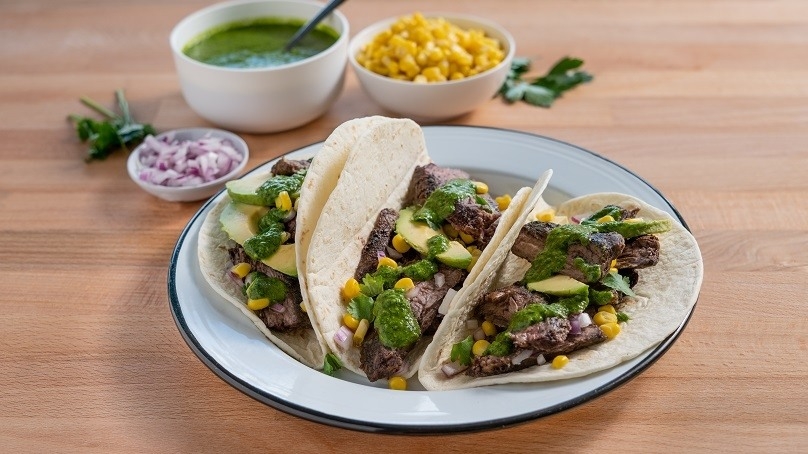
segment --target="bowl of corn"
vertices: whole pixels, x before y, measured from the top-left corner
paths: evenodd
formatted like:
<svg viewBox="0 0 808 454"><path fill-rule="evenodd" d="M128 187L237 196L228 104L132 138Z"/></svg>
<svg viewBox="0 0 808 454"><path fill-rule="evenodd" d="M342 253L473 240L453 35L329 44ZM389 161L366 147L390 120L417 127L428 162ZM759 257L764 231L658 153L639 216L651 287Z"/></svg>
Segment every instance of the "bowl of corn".
<svg viewBox="0 0 808 454"><path fill-rule="evenodd" d="M378 104L389 111L423 122L437 121L456 117L471 111L493 98L506 78L515 52L515 44L511 35L498 24L473 16L444 13L427 14L416 13L409 15L385 19L362 30L352 39L349 48L349 61L364 91Z"/></svg>

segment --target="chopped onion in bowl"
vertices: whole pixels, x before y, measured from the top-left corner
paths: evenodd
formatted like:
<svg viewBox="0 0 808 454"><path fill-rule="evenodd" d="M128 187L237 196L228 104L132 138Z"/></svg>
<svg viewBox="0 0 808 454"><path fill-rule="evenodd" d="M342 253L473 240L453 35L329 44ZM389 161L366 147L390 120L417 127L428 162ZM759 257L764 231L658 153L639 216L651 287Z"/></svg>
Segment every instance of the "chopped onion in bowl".
<svg viewBox="0 0 808 454"><path fill-rule="evenodd" d="M158 139L150 134L144 140L138 158L141 168L138 173L138 178L143 181L158 185L173 187L192 186L214 181L225 176L236 169L245 157L235 149L229 140L208 135L196 140L178 140L169 134Z"/></svg>

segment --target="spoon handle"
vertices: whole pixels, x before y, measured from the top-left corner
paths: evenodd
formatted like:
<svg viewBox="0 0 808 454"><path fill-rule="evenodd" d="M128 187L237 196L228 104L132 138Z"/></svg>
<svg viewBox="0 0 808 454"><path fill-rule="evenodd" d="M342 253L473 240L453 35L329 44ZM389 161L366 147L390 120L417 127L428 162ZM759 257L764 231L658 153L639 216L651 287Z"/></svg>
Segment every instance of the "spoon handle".
<svg viewBox="0 0 808 454"><path fill-rule="evenodd" d="M321 21L336 8L346 0L331 0L317 15L310 20L294 34L284 47L283 51L288 52L293 47L309 32Z"/></svg>

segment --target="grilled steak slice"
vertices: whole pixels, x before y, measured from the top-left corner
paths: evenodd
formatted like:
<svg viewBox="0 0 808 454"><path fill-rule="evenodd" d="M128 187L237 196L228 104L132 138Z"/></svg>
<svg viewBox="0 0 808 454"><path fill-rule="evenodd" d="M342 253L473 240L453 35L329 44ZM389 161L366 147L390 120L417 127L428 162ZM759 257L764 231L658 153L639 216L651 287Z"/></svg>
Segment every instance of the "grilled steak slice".
<svg viewBox="0 0 808 454"><path fill-rule="evenodd" d="M473 237L484 246L490 239L490 233L486 241L486 232L500 216L497 205L489 195L485 194L480 197L487 202L487 208L482 207L475 199L469 199L461 200L456 203L454 212L446 219L454 228ZM411 204L423 205L431 194L442 185L454 179L469 179L470 175L462 170L442 167L431 163L416 168L412 178L408 194L408 199Z"/></svg>
<svg viewBox="0 0 808 454"><path fill-rule="evenodd" d="M660 243L658 238L654 235L643 235L627 240L625 247L621 253L617 258L617 269L633 269L649 267L657 264L659 259Z"/></svg>
<svg viewBox="0 0 808 454"><path fill-rule="evenodd" d="M467 370L465 374L476 378L513 372L537 365L538 363L537 357L540 354L537 352L517 364L513 363L514 358L520 353L517 351L512 354L500 357L491 355L474 357L470 366Z"/></svg>
<svg viewBox="0 0 808 454"><path fill-rule="evenodd" d="M477 244L478 249L484 249L488 244L491 240L495 232L497 227L500 220L499 215L496 220L490 224L486 228L483 232L482 237L478 239Z"/></svg>
<svg viewBox="0 0 808 454"><path fill-rule="evenodd" d="M272 166L271 171L272 175L283 175L290 176L301 170L308 169L311 163L311 159L305 160L289 160L285 158L282 158Z"/></svg>
<svg viewBox="0 0 808 454"><path fill-rule="evenodd" d="M550 348L544 349L540 351L549 360L557 355L568 354L578 350L604 341L607 339L601 328L594 324L591 324L581 329L580 334L570 334L561 342Z"/></svg>
<svg viewBox="0 0 808 454"><path fill-rule="evenodd" d="M282 273L270 267L261 261L255 260L249 257L241 246L237 246L228 251L233 263L238 263L242 262L249 263L254 271L258 271L268 276L279 279L285 283L287 287L286 298L280 303L284 308L283 312L272 310L271 306L257 312L258 317L262 319L268 328L282 332L287 332L306 327L311 327L310 319L300 308L302 297L297 279Z"/></svg>
<svg viewBox="0 0 808 454"><path fill-rule="evenodd" d="M620 208L620 219L616 219L620 221L631 218L634 218L639 210L639 207L629 209L621 207Z"/></svg>
<svg viewBox="0 0 808 454"><path fill-rule="evenodd" d="M455 229L473 237L478 242L482 241L485 236L486 232L493 223L498 220L501 215L492 199L490 204L487 199L488 209L478 204L476 200L470 198L458 201L455 205L455 210L446 219Z"/></svg>
<svg viewBox="0 0 808 454"><path fill-rule="evenodd" d="M545 302L542 296L536 293L532 292L520 285L513 285L489 292L483 295L475 310L477 315L481 318L489 321L495 325L502 328L507 327L514 313L530 304Z"/></svg>
<svg viewBox="0 0 808 454"><path fill-rule="evenodd" d="M438 272L444 274L444 282L441 287L437 287L434 279L426 281L417 282L414 288L407 292L409 303L414 315L418 322L422 332L427 333L433 328L433 323L437 317L439 307L448 290L461 283L467 274L464 270L449 267L444 265L440 265Z"/></svg>
<svg viewBox="0 0 808 454"><path fill-rule="evenodd" d="M282 332L289 332L300 328L311 327L311 323L308 317L302 310L300 306L302 299L298 284L296 285L287 287L286 297L282 302L274 304L281 304L284 308L283 312L279 312L272 309L272 305L257 312L258 317L265 323L268 328Z"/></svg>
<svg viewBox="0 0 808 454"><path fill-rule="evenodd" d="M239 263L244 262L251 265L252 270L260 272L270 277L273 277L281 280L289 287L299 288L299 284L296 278L282 273L270 267L261 261L259 260L255 260L248 256L241 246L237 246L228 250L232 263Z"/></svg>
<svg viewBox="0 0 808 454"><path fill-rule="evenodd" d="M588 264L600 266L602 276L608 273L612 260L616 259L625 247L625 240L620 234L612 232L606 233L594 233L590 235L588 244L573 244L568 247L566 265L558 272L583 282L593 282L575 264L575 258L581 258ZM544 248L547 237L556 224L534 221L523 226L511 251L518 256L532 262Z"/></svg>
<svg viewBox="0 0 808 454"><path fill-rule="evenodd" d="M529 222L522 227L515 242L512 247L511 252L520 257L532 262L544 248L547 237L552 229L558 226L558 224L546 222Z"/></svg>
<svg viewBox="0 0 808 454"><path fill-rule="evenodd" d="M531 325L520 331L508 334L515 346L521 348L527 348L543 352L552 350L567 339L570 329L570 323L566 318L551 317L541 322L533 325Z"/></svg>
<svg viewBox="0 0 808 454"><path fill-rule="evenodd" d="M422 206L430 195L438 188L449 181L455 179L466 179L471 178L469 174L461 170L457 169L441 167L433 163L424 166L420 166L415 169L411 181L407 200L412 204Z"/></svg>
<svg viewBox="0 0 808 454"><path fill-rule="evenodd" d="M394 375L405 368L407 350L403 349L392 349L383 345L376 331L372 329L364 339L360 351L360 366L371 382L381 379L385 379Z"/></svg>
<svg viewBox="0 0 808 454"><path fill-rule="evenodd" d="M354 276L360 283L366 274L371 273L377 269L380 254L386 254L386 248L390 241L394 233L395 225L398 215L396 210L385 208L380 211L376 219L375 223L361 252L359 263L356 269Z"/></svg>

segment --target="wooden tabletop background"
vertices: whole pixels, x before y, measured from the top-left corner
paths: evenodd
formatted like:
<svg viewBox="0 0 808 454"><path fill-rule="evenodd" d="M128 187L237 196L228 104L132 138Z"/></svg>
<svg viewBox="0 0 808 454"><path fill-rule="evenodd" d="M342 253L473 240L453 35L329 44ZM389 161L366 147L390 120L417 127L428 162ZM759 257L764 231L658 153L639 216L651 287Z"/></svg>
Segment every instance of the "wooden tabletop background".
<svg viewBox="0 0 808 454"><path fill-rule="evenodd" d="M610 393L562 413L511 427L477 433L425 437L369 434L335 428L288 415L249 398L214 375L188 348L170 317L166 281L169 258L179 234L203 202L169 203L145 194L126 176L124 152L90 165L65 116L86 111L77 99L84 94L111 106L113 90L124 87L136 118L162 129L206 125L183 101L168 45L169 31L182 17L212 2L187 0L7 0L0 3L0 452L241 452L251 450L301 452L400 452L404 449L459 452L573 451L578 452L805 452L808 441L808 324L804 319L808 281L808 4L803 0L639 0L349 1L340 8L350 21L353 33L376 20L417 10L469 12L502 23L516 38L518 55L532 58L538 71L566 54L583 58L596 80L566 95L550 110L494 100L451 124L496 126L547 135L588 148L629 168L660 189L682 213L699 242L705 261L704 285L693 318L673 347L645 373ZM243 135L252 150L249 169L285 152L324 139L337 125L351 118L383 113L361 90L350 70L343 94L326 115L300 129L269 135Z"/></svg>

